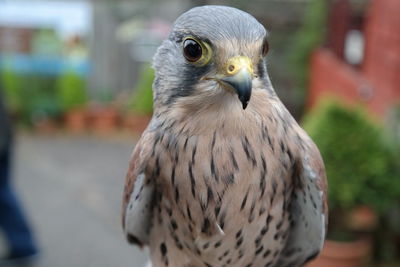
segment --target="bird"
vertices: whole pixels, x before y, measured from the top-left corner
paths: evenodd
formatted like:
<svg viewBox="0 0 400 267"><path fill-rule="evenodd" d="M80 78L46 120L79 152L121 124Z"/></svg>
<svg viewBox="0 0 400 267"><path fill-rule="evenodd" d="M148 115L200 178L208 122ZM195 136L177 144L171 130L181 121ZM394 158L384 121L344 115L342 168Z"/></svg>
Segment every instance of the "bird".
<svg viewBox="0 0 400 267"><path fill-rule="evenodd" d="M262 266L301 266L316 257L323 247L327 224L327 184L323 161L317 147L284 106L275 92L268 74L267 59L269 47L267 30L253 16L233 7L208 5L192 8L178 17L172 26L171 32L156 51L153 60L155 75L152 88L154 107L153 115L146 129L142 134L133 151L125 181L122 205L122 227L128 242L149 250L151 265L155 267L176 266L194 267L237 266L255 267Z"/></svg>

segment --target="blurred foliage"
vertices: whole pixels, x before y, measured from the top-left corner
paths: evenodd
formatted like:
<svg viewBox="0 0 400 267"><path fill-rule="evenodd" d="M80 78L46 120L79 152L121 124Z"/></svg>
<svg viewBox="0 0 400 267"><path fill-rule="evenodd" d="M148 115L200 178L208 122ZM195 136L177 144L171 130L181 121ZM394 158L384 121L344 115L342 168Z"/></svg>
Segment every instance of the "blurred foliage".
<svg viewBox="0 0 400 267"><path fill-rule="evenodd" d="M17 73L10 69L5 69L1 71L1 82L4 89L7 104L12 113L18 117L23 124L27 124L29 125L42 118L57 117L60 112L60 107L57 100L54 88L55 84L55 78L51 76L27 74L23 74Z"/></svg>
<svg viewBox="0 0 400 267"><path fill-rule="evenodd" d="M309 0L308 7L303 20L302 25L292 39L288 54L289 68L290 73L292 74L295 80L295 84L298 97L304 101L305 103L306 91L308 85L310 62L310 57L313 50L323 43L325 35L328 12L328 0Z"/></svg>
<svg viewBox="0 0 400 267"><path fill-rule="evenodd" d="M41 29L36 31L33 36L32 41L32 53L36 55L54 56L61 55L63 46L62 42L58 36L54 29Z"/></svg>
<svg viewBox="0 0 400 267"><path fill-rule="evenodd" d="M59 76L57 84L58 100L63 111L67 111L72 109L79 108L83 107L87 102L86 81L80 76L72 71L67 71Z"/></svg>
<svg viewBox="0 0 400 267"><path fill-rule="evenodd" d="M16 113L21 110L23 106L23 102L21 88L22 90L21 81L16 73L9 69L4 69L1 73L1 78L2 86L4 89L4 94L6 98L8 107L11 111L12 113Z"/></svg>
<svg viewBox="0 0 400 267"><path fill-rule="evenodd" d="M136 113L145 115L146 114L151 114L153 110L153 100L152 85L155 75L153 70L150 64L143 64L139 73L139 76L136 88L135 88L130 107L131 110Z"/></svg>
<svg viewBox="0 0 400 267"><path fill-rule="evenodd" d="M400 192L400 181L393 165L394 160L383 140L383 131L369 119L362 109L355 109L347 108L335 101L326 101L305 118L304 126L307 131L318 147L324 159L329 187L330 224L330 228L334 232L339 233L335 227L343 227L343 225L335 225L341 220L340 216L360 205L366 205L373 208L378 214L383 216L393 204L395 198Z"/></svg>
<svg viewBox="0 0 400 267"><path fill-rule="evenodd" d="M103 105L106 105L114 101L116 99L114 99L115 97L111 89L106 87L102 87L104 88L98 88L98 89L95 94L95 98L97 102Z"/></svg>

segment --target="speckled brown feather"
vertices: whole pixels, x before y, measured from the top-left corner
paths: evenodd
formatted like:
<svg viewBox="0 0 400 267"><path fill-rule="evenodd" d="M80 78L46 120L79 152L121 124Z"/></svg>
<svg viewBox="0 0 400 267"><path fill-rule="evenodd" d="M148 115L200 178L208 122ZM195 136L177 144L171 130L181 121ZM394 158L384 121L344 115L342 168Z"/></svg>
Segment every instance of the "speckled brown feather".
<svg viewBox="0 0 400 267"><path fill-rule="evenodd" d="M142 193L143 197L143 188L150 187L153 191L153 183L144 174L146 166L146 161L149 155L149 142L151 139L145 137L147 136L144 132L143 136L136 145L131 158L125 182L122 205L122 225L128 241L141 247L148 244L147 238L148 234L144 232L149 231L149 226L148 224L151 218L152 208L152 195L148 196L151 198L140 202L142 198L138 198L138 194ZM135 224L126 225L129 221ZM134 219L140 215L140 219L136 220L136 219ZM136 194L134 190L139 190ZM126 213L130 212L130 217ZM145 213L149 215L145 218ZM135 210L141 214L135 213ZM146 237L143 239L143 233ZM137 203L134 208L135 201Z"/></svg>
<svg viewBox="0 0 400 267"><path fill-rule="evenodd" d="M143 134L134 151L127 177L124 194L123 215L124 230L130 241L149 247L153 267L178 266L192 267L209 266L257 267L262 266L301 266L319 253L323 243L327 218L326 189L326 179L322 160L315 145L292 117L275 94L266 72L264 59L260 55L262 43L266 35L265 29L253 18L245 13L232 8L210 6L193 9L178 19L170 36L158 50L155 59L156 78L154 84L154 114L150 124ZM214 79L205 79L204 75L215 74L229 58L238 54L248 57L256 67L252 83L252 96L245 111L235 92L222 87ZM213 44L215 53L209 66L201 67L189 64L183 59L180 43L187 34L197 34Z"/></svg>
<svg viewBox="0 0 400 267"><path fill-rule="evenodd" d="M134 184L137 176L138 174L138 168L137 168L140 158L140 152L142 148L142 146L139 141L136 145L131 157L131 159L129 163L128 171L126 176L123 195L122 208L122 225L124 229L125 227L125 218L126 210L129 200L134 188Z"/></svg>
<svg viewBox="0 0 400 267"><path fill-rule="evenodd" d="M172 266L204 266L203 262L218 267L224 257L228 266L244 266L252 261L255 267L268 261L273 266L278 261L289 235L290 219L288 204L291 200L293 189L296 184L293 175L297 173L295 161L300 161L301 152L309 151L309 157L315 159L310 162L310 168L322 176L317 186L324 187L323 165L319 155L314 146L276 97L268 96L267 91L255 89L253 98L245 112L235 103L236 99L228 99L234 104L218 105L218 101L211 101L193 117L185 114L193 114L188 110L188 99L171 109L159 113L158 120L166 121L162 127L147 131L144 135L150 141L146 144L153 149L147 161L146 176L155 179L158 188L154 208L153 226L150 233L149 244L154 266L167 266L166 261ZM265 179L260 178L264 170L266 164ZM127 188L126 193L132 192L132 188ZM135 151L133 161L138 159Z"/></svg>

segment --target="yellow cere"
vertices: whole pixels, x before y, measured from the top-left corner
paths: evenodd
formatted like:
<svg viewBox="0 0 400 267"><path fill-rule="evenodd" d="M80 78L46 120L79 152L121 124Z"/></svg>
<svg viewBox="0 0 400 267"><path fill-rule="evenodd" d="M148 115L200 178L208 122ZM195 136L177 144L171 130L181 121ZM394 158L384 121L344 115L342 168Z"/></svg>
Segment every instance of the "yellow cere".
<svg viewBox="0 0 400 267"><path fill-rule="evenodd" d="M231 58L227 61L226 68L226 73L229 75L234 75L242 69L244 68L248 70L250 74L253 74L253 65L251 59L247 57L243 56L236 56L232 58Z"/></svg>

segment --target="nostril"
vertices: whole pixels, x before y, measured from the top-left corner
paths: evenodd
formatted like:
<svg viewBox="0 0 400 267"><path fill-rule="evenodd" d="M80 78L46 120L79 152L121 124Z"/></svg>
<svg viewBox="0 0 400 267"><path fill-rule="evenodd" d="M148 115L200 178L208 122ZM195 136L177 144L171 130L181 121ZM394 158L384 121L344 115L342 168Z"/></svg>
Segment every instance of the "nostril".
<svg viewBox="0 0 400 267"><path fill-rule="evenodd" d="M228 71L231 72L233 72L235 70L235 66L233 65L229 65L228 67Z"/></svg>

